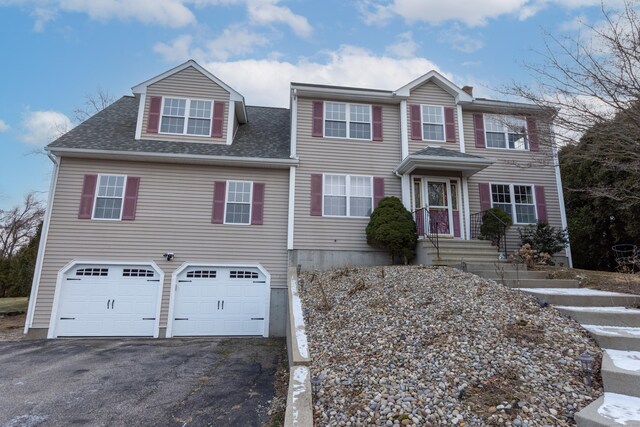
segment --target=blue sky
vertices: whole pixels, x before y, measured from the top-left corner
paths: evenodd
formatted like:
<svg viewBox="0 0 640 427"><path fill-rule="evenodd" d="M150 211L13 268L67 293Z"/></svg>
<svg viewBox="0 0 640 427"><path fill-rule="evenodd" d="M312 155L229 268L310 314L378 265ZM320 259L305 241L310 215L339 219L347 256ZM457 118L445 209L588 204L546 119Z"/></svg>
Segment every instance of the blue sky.
<svg viewBox="0 0 640 427"><path fill-rule="evenodd" d="M288 106L288 82L295 81L394 89L435 68L460 85L473 84L477 96L500 97L494 90L514 81L529 82L531 78L521 63L537 60L531 51L542 48L543 30L559 36L573 35L580 22L595 24L600 18L600 0L359 0L347 1L261 0L0 0L0 45L2 72L0 83L0 145L2 149L0 172L0 210L18 204L28 191L39 191L45 199L50 177L50 161L40 152L57 134L76 125L72 111L100 88L116 97L131 94L131 87L192 57L245 96L250 105Z"/></svg>

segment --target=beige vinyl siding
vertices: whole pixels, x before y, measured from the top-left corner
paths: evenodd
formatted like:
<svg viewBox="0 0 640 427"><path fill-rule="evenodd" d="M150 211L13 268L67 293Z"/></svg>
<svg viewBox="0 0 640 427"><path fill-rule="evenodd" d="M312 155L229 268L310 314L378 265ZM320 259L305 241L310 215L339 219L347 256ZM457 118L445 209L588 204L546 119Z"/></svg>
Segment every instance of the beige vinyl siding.
<svg viewBox="0 0 640 427"><path fill-rule="evenodd" d="M440 145L444 148L450 149L456 151L460 151L458 129L458 115L456 107L455 98L433 82L428 82L420 86L411 90L410 96L407 102L407 121L409 154L419 151L427 147L427 144L436 144ZM454 114L456 138L456 143L449 143L445 141L420 141L411 139L411 115L410 106L415 104L420 104L436 106L450 107L454 108Z"/></svg>
<svg viewBox="0 0 640 427"><path fill-rule="evenodd" d="M33 328L48 327L58 271L72 260L155 261L165 273L160 326L166 326L172 272L187 261L215 262L260 263L271 273L271 288L286 288L287 258L286 242L287 233L288 170L227 168L223 167L63 158L61 162L39 290L35 310ZM135 221L81 220L77 219L84 174L124 174L141 177ZM211 224L214 180L249 180L265 183L264 225L233 225ZM169 263L161 256L167 252L175 252L175 259Z"/></svg>
<svg viewBox="0 0 640 427"><path fill-rule="evenodd" d="M547 209L548 221L551 226L561 229L562 225L554 164L551 150L548 144L541 143L540 152L535 152L501 149L484 149L475 147L475 137L473 119L473 112L464 111L463 116L463 122L465 138L465 149L468 154L490 158L496 161L493 165L470 177L468 181L469 189L469 202L472 214L480 211L478 183L513 184L544 186ZM508 248L510 253L521 245L517 228L525 225L514 224L508 232Z"/></svg>
<svg viewBox="0 0 640 427"><path fill-rule="evenodd" d="M296 174L295 222L294 249L340 250L372 250L366 243L365 229L369 219L345 217L343 218L310 216L311 175L327 173L377 176L385 178L385 195L401 198L401 180L392 173L400 162L401 153L399 105L383 105L383 141L371 141L312 137L312 100L299 98L297 108L297 154L301 162Z"/></svg>
<svg viewBox="0 0 640 427"><path fill-rule="evenodd" d="M228 123L229 105L230 94L224 89L212 81L194 68L189 67L148 86L147 91L143 117L141 139L148 139L168 141L203 142L226 143L226 135ZM149 108L152 96L174 97L220 101L225 101L225 110L223 124L223 134L222 138L214 138L203 136L165 134L157 133L150 134L146 132L147 128Z"/></svg>

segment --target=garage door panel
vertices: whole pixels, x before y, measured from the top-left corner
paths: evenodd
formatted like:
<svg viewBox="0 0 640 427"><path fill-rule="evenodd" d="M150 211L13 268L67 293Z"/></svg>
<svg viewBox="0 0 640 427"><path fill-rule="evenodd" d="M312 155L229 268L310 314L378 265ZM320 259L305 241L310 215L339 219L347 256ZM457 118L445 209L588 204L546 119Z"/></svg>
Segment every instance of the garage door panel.
<svg viewBox="0 0 640 427"><path fill-rule="evenodd" d="M171 335L176 336L217 335L263 335L265 322L257 319L264 319L268 285L265 275L256 268L213 267L208 269L204 267L194 266L188 268L178 276L175 292ZM196 272L203 272L216 270L216 277L197 277Z"/></svg>
<svg viewBox="0 0 640 427"><path fill-rule="evenodd" d="M62 280L56 319L55 335L60 336L154 336L156 332L156 320L159 303L160 280L156 278L160 275L148 266L136 267L123 266L117 265L83 266L76 266L66 273Z"/></svg>

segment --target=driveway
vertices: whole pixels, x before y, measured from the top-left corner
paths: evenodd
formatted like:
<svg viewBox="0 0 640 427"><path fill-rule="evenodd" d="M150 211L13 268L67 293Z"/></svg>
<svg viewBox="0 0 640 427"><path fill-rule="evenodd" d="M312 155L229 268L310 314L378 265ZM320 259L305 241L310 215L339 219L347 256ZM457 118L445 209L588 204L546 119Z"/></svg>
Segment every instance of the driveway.
<svg viewBox="0 0 640 427"><path fill-rule="evenodd" d="M274 396L274 374L285 343L281 340L258 338L243 339L193 339L137 340L77 339L0 342L0 427L64 425L120 426L260 426L270 420L267 411L270 399Z"/></svg>

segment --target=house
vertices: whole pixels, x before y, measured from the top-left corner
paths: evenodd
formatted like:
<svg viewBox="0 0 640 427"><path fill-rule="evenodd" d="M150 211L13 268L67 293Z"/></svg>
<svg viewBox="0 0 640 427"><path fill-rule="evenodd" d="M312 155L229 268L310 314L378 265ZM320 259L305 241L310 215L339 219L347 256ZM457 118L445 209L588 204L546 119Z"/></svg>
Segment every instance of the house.
<svg viewBox="0 0 640 427"><path fill-rule="evenodd" d="M397 196L415 214L421 236L462 243L472 241L476 214L495 205L509 212L519 224L547 221L557 227L566 227L558 168L551 148L542 143L540 130L549 123L536 122L534 106L473 98L471 88L459 88L434 70L395 91L291 83L291 109L247 106L243 96L192 60L133 87L133 96L125 96L46 147L55 166L25 329L29 337L98 336L135 336L158 337L232 335L284 336L288 267L319 268L348 264L367 265L388 263L388 255L367 245L364 232L370 214L382 196ZM489 248L491 259L497 258L497 250Z"/></svg>

